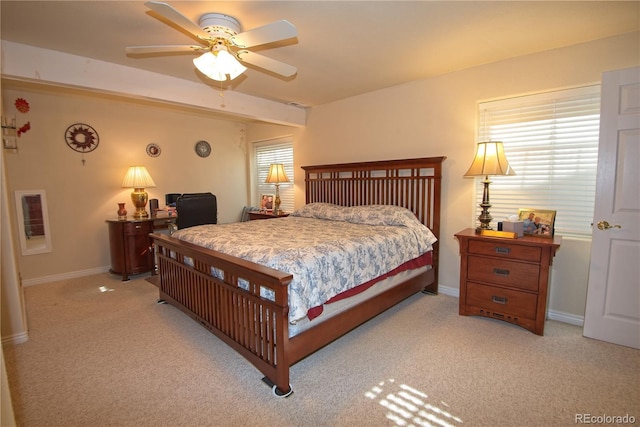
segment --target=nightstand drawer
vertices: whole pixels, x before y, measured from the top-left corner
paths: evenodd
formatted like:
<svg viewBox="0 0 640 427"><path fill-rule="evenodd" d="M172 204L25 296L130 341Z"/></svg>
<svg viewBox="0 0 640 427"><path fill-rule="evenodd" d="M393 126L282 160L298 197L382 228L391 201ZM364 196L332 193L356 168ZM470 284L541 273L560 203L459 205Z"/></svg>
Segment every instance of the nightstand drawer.
<svg viewBox="0 0 640 427"><path fill-rule="evenodd" d="M491 311L534 320L536 319L537 295L535 294L479 284L471 282L467 282L466 304Z"/></svg>
<svg viewBox="0 0 640 427"><path fill-rule="evenodd" d="M501 259L494 259L483 257L468 255L468 270L467 275L468 279L478 281L509 286L538 292L540 270L540 266L536 264L531 264Z"/></svg>
<svg viewBox="0 0 640 427"><path fill-rule="evenodd" d="M123 232L125 236L128 236L142 234L148 234L153 232L153 222L128 222L123 224Z"/></svg>
<svg viewBox="0 0 640 427"><path fill-rule="evenodd" d="M491 256L498 256L506 258L517 259L528 261L537 262L541 261L541 255L542 251L540 247L524 246L511 244L508 242L495 242L470 240L468 251L475 254Z"/></svg>

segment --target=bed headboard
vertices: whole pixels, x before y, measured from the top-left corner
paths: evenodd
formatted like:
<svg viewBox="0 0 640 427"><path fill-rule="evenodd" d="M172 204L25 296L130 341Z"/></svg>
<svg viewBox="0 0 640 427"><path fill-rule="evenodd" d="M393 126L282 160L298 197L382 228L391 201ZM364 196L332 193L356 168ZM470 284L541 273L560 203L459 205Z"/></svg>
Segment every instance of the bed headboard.
<svg viewBox="0 0 640 427"><path fill-rule="evenodd" d="M309 166L301 167L305 172L306 203L323 202L346 206L353 206L375 204L384 204L401 206L413 211L418 219L440 239L441 180L442 176L442 163L447 157L422 158ZM433 262L437 269L438 251L434 244Z"/></svg>

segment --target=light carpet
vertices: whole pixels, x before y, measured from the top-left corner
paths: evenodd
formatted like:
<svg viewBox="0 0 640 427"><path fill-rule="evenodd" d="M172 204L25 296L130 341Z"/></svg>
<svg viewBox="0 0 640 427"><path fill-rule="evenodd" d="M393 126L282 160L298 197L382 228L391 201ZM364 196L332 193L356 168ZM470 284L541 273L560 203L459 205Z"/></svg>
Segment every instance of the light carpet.
<svg viewBox="0 0 640 427"><path fill-rule="evenodd" d="M415 295L291 367L291 380L295 393L288 398L274 398L258 371L221 341L171 305L156 304L158 290L141 277L122 283L117 276L103 274L25 288L29 335L27 343L5 345L5 359L18 425L26 427L179 426L538 426L574 426L578 417L631 416L640 424L640 351L585 338L580 327L547 320L544 338L511 324L485 318L458 316L458 299L448 296Z"/></svg>

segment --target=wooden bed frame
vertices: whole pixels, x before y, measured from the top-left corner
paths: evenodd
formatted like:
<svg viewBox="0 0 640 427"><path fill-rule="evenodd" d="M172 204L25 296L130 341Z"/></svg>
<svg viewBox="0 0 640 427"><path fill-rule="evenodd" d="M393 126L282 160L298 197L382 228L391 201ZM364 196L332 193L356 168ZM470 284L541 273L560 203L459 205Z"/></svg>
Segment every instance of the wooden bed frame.
<svg viewBox="0 0 640 427"><path fill-rule="evenodd" d="M358 326L419 291L437 293L438 261L438 243L434 245L433 268L358 305L324 321L290 338L288 328L288 285L294 276L267 267L159 234L152 234L158 265L158 275L149 278L160 287L160 300L174 305L233 348L265 375L264 381L273 386L274 395L285 396L292 392L289 380L290 366ZM388 204L402 206L412 210L420 221L429 227L436 236L440 235L441 166L446 157L425 158L302 167L305 171L306 203L325 202L346 206L374 204ZM273 301L260 297L260 287L270 288L275 296ZM224 279L220 280L210 274L212 268L222 270ZM240 278L250 285L246 291L238 286ZM185 256L193 259L193 267L185 263Z"/></svg>

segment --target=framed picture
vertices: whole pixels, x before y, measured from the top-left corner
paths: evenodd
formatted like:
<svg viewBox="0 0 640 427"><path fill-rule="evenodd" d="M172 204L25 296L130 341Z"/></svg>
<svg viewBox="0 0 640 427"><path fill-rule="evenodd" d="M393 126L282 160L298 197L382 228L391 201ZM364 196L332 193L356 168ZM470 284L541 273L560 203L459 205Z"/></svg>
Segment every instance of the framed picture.
<svg viewBox="0 0 640 427"><path fill-rule="evenodd" d="M260 200L260 208L262 211L266 211L268 212L273 210L274 195L272 194L262 194Z"/></svg>
<svg viewBox="0 0 640 427"><path fill-rule="evenodd" d="M555 223L556 211L537 209L518 209L518 216L519 220L524 222L524 234L551 238L554 234L554 225Z"/></svg>

